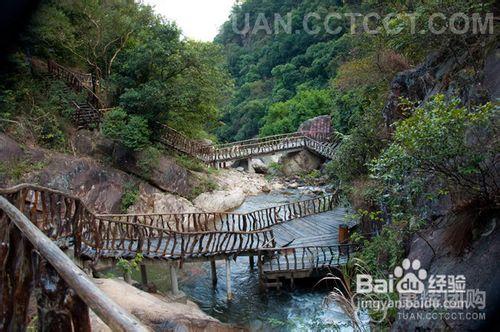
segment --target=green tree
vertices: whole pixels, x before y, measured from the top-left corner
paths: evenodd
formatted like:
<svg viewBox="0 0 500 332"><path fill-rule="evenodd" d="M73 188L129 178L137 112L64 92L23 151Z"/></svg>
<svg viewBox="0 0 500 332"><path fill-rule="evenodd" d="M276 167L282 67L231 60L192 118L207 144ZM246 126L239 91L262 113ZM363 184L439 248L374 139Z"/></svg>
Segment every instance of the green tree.
<svg viewBox="0 0 500 332"><path fill-rule="evenodd" d="M285 102L276 103L270 106L268 114L263 119L263 125L260 131L261 136L292 132L297 130L300 124L306 120L320 115L331 114L333 105L331 95L329 90L301 90L291 99Z"/></svg>

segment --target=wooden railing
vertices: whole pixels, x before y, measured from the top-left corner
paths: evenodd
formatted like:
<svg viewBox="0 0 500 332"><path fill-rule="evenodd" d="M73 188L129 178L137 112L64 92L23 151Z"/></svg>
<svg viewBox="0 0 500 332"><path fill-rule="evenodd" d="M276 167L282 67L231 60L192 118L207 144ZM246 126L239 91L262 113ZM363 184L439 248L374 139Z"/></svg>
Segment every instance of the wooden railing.
<svg viewBox="0 0 500 332"><path fill-rule="evenodd" d="M139 224L175 232L207 232L211 231L224 232L251 232L265 229L280 223L304 217L329 211L337 207L339 203L339 192L306 200L289 203L245 213L217 212L166 214L117 214L97 215L97 217L106 220L120 222L126 224Z"/></svg>
<svg viewBox="0 0 500 332"><path fill-rule="evenodd" d="M55 190L31 185L21 185L7 190L0 190L0 194L17 203L18 208L28 216L30 220L52 240L61 247L73 246L76 256L86 256L95 259L102 257L131 257L140 252L147 258L178 259L182 260L208 256L248 253L267 246L273 246L275 242L272 229L273 225L299 218L328 211L338 206L339 198L338 193L241 214L233 213L138 214L118 215L93 214L80 199Z"/></svg>
<svg viewBox="0 0 500 332"><path fill-rule="evenodd" d="M214 147L202 144L191 139L174 129L164 125L160 125L162 129L161 130L161 134L159 138L160 143L162 143L175 149L181 152L185 153L201 160L208 163L213 159Z"/></svg>
<svg viewBox="0 0 500 332"><path fill-rule="evenodd" d="M114 331L147 331L148 329L135 318L115 303L94 284L60 249L51 239L62 239L75 230L73 215L78 214L79 208L71 198L64 197L58 205L49 205L47 210L40 211L36 205L27 207L25 197L26 190L7 194L11 201L15 202L32 216L38 217L41 213L42 218L36 218L34 223L5 198L0 196L0 274L2 291L0 293L0 331L25 331L29 323L28 312L32 295L36 298L37 316L37 331L90 331L89 307ZM44 201L46 197L44 192L39 198ZM59 225L57 231L52 225ZM52 238L46 237L45 231Z"/></svg>
<svg viewBox="0 0 500 332"><path fill-rule="evenodd" d="M256 251L260 247L274 245L272 230L268 229L238 230L235 226L226 228L220 227L216 230L184 228L181 226L180 219L174 220L174 226L159 222L158 215L131 216L111 215L97 215L90 211L80 199L55 190L31 185L20 185L10 189L0 190L1 194L14 203L31 221L36 226L61 248L72 246L76 256L85 256L95 259L102 257L132 257L141 252L146 258L178 259L183 260L205 256L226 255L236 255L246 252ZM157 220L149 224L139 221Z"/></svg>
<svg viewBox="0 0 500 332"><path fill-rule="evenodd" d="M73 101L72 103L75 108L75 111L73 115L73 123L79 128L97 128L102 120L103 113L101 109L96 109L92 104L86 104L85 107L81 107L80 105Z"/></svg>
<svg viewBox="0 0 500 332"><path fill-rule="evenodd" d="M226 162L275 152L306 148L316 152L326 158L332 159L339 143L338 139L332 139L331 135L323 133L311 132L301 132L263 137L213 146L205 145L192 140L181 133L167 126L162 126L162 133L159 139L160 142L170 147L199 159L208 164L217 164Z"/></svg>
<svg viewBox="0 0 500 332"><path fill-rule="evenodd" d="M236 255L256 251L261 247L274 245L273 234L272 230L246 231L248 232L225 231L181 232L171 231L157 227L143 225L136 223L119 222L98 217L82 226L82 253L92 258L107 257L116 257L133 258L139 251L146 258L153 259L157 258L186 260L214 256Z"/></svg>
<svg viewBox="0 0 500 332"><path fill-rule="evenodd" d="M284 272L289 271L297 271L301 270L310 271L318 269L341 266L347 264L356 249L355 245L347 244L339 244L341 245L323 246L307 246L288 248L263 248L258 251L258 260L259 272L262 274L280 271Z"/></svg>
<svg viewBox="0 0 500 332"><path fill-rule="evenodd" d="M77 73L59 64L52 60L47 60L47 66L48 72L53 75L60 79L64 80L71 88L77 92L86 91L87 95L87 99L89 103L98 109L102 106L102 101L93 90L94 84L91 74L87 74Z"/></svg>

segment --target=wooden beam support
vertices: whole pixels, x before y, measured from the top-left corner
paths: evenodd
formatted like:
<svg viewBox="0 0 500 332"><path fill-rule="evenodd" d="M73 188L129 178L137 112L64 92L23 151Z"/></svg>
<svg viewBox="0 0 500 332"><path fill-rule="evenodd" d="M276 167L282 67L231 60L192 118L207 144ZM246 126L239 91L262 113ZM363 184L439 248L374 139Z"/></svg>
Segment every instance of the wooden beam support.
<svg viewBox="0 0 500 332"><path fill-rule="evenodd" d="M121 331L148 331L148 329L134 317L113 301L94 284L92 280L65 255L50 239L23 214L4 197L0 195L0 209L10 218L13 223L29 241L42 257L47 260L59 275L68 285L112 330Z"/></svg>
<svg viewBox="0 0 500 332"><path fill-rule="evenodd" d="M231 260L232 259L228 258L226 260L226 282L227 296L227 300L230 301L233 299L232 289L231 288Z"/></svg>
<svg viewBox="0 0 500 332"><path fill-rule="evenodd" d="M215 288L217 285L217 278L216 263L215 258L212 257L210 260L211 272L212 286Z"/></svg>
<svg viewBox="0 0 500 332"><path fill-rule="evenodd" d="M146 286L148 283L147 269L145 264L141 264L140 267L141 277L141 281L142 285Z"/></svg>
<svg viewBox="0 0 500 332"><path fill-rule="evenodd" d="M249 254L249 260L250 270L253 271L255 266L254 257L254 255L253 254Z"/></svg>
<svg viewBox="0 0 500 332"><path fill-rule="evenodd" d="M177 273L177 266L176 268L175 264L171 264L170 267L171 286L171 290L173 295L178 295L179 293L179 289Z"/></svg>

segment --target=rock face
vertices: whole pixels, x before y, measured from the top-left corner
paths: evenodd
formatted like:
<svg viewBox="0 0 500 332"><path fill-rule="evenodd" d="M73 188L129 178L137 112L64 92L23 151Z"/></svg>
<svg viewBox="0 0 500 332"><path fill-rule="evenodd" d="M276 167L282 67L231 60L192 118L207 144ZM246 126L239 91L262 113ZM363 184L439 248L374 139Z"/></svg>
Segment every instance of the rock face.
<svg viewBox="0 0 500 332"><path fill-rule="evenodd" d="M71 156L42 149L30 148L22 149L16 142L4 134L0 134L0 159L4 164L24 162L23 170L25 170L20 179L11 181L7 179L1 179L2 186L6 187L23 182L32 183L66 192L82 198L89 207L99 213L122 213L121 202L126 187L133 183L138 190L138 201L127 212L150 213L170 213L193 212L200 211L187 200L181 197L163 192L157 188L125 172L109 166L90 158ZM41 165L35 170L29 170L32 164ZM171 174L172 180L178 180L176 176Z"/></svg>
<svg viewBox="0 0 500 332"><path fill-rule="evenodd" d="M497 48L486 60L485 64L484 73L484 79L483 83L488 91L490 95L492 101L497 101L497 103L500 98L500 48Z"/></svg>
<svg viewBox="0 0 500 332"><path fill-rule="evenodd" d="M8 163L8 162L22 159L26 155L22 149L16 142L6 135L2 133L0 133L0 161L4 163Z"/></svg>
<svg viewBox="0 0 500 332"><path fill-rule="evenodd" d="M399 73L391 83L389 98L382 112L387 127L403 117L400 101L401 96L413 101L424 102L439 92L449 96L459 96L464 105L482 103L491 99L491 93L498 93L498 76L484 84L478 77L482 77L482 73L477 73L472 64L485 56L481 54L470 54L466 52L458 55L453 54L450 50L432 54L420 65L412 69ZM498 50L489 57L484 71L484 75L493 75L498 74ZM495 88L495 80L497 85Z"/></svg>
<svg viewBox="0 0 500 332"><path fill-rule="evenodd" d="M198 196L193 202L194 206L201 210L205 212L224 212L232 210L240 206L245 200L245 195L242 189L236 189L231 191L216 191L212 192L204 193Z"/></svg>
<svg viewBox="0 0 500 332"><path fill-rule="evenodd" d="M411 242L408 258L412 260L417 259L421 261L422 267L426 270L428 275L464 275L466 279L466 289L478 289L486 292L486 320L449 319L445 321L438 319L433 320L397 319L392 327L392 331L440 330L463 331L485 331L493 329L500 307L500 289L496 282L500 277L500 238L499 219L495 216L487 217L477 221L474 225L471 221L472 216L467 215L460 217L448 217L440 223L440 227L422 232L421 236L415 236ZM453 312L475 312L477 309L453 310ZM430 311L419 311L425 313ZM417 311L412 311L415 315Z"/></svg>
<svg viewBox="0 0 500 332"><path fill-rule="evenodd" d="M186 197L190 196L194 187L198 186L200 182L197 176L192 172L178 165L173 158L162 154L159 159L157 164L152 167L147 173L138 166L138 162L145 157L143 152L132 152L126 149L121 145L106 138L97 132L93 132L86 130L82 130L78 132L73 141L75 148L79 153L98 158L106 156L113 156L115 166L125 172L134 174L149 182L164 191L180 195Z"/></svg>
<svg viewBox="0 0 500 332"><path fill-rule="evenodd" d="M285 155L281 158L280 163L282 166L281 172L286 176L290 176L297 175L303 173L308 173L312 171L320 168L322 163L322 159L318 156L306 150L302 150L304 151L290 153Z"/></svg>
<svg viewBox="0 0 500 332"><path fill-rule="evenodd" d="M178 165L172 157L161 155L157 163L149 172L145 172L138 167L138 162L143 157L143 153L139 152L131 154L130 152L121 150L123 153L116 153L116 163L122 170L136 175L144 179L160 189L165 191L187 197L191 195L193 188L199 185L199 180L192 172Z"/></svg>

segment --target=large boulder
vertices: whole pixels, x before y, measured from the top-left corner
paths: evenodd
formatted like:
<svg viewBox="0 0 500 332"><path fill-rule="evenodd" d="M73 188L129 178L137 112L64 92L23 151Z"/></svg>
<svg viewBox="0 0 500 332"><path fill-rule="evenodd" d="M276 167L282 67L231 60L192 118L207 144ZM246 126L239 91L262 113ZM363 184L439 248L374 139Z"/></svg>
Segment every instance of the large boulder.
<svg viewBox="0 0 500 332"><path fill-rule="evenodd" d="M82 198L91 208L100 213L121 212L121 200L124 191L127 184L136 181L133 177L125 173L109 167L87 158L81 158L73 157L61 154L46 154L43 169L37 171L26 175L22 182L35 183L48 187L67 192Z"/></svg>
<svg viewBox="0 0 500 332"><path fill-rule="evenodd" d="M500 289L496 283L500 276L500 266L498 262L500 258L500 231L498 225L499 221L498 217L489 215L472 222L475 218L472 213L455 213L440 220L425 230L421 231L413 237L409 249L408 257L411 261L418 259L421 263L421 268L425 269L428 275L443 275L452 276L463 275L466 279L466 289L485 291L486 297L486 304L484 311L486 320L476 319L451 319L446 321L439 319L405 319L404 315L398 316L392 327L392 331L410 331L423 330L442 331L446 330L455 331L486 331L492 329L500 308ZM435 309L414 309L410 311L413 315L420 314L424 317L430 317L428 313L435 312ZM456 314L460 313L465 317L466 313L480 312L475 307L453 310ZM399 310L402 314L409 311Z"/></svg>
<svg viewBox="0 0 500 332"><path fill-rule="evenodd" d="M281 158L280 162L281 166L282 164L281 171L285 176L291 176L305 173L309 173L312 171L320 168L322 163L322 158L306 150L298 152L293 152L285 155Z"/></svg>
<svg viewBox="0 0 500 332"><path fill-rule="evenodd" d="M484 77L483 83L490 94L490 100L498 102L500 99L500 48L495 49L485 62Z"/></svg>
<svg viewBox="0 0 500 332"><path fill-rule="evenodd" d="M0 133L0 162L5 163L22 159L25 157L25 153L18 143L3 133Z"/></svg>
<svg viewBox="0 0 500 332"><path fill-rule="evenodd" d="M267 166L264 162L264 161L259 158L255 158L257 159L252 159L251 164L251 166L255 172L255 173L262 174L267 174L269 170L268 164Z"/></svg>
<svg viewBox="0 0 500 332"><path fill-rule="evenodd" d="M324 116L319 116L308 120L302 123L299 127L298 131L301 132L314 134L319 133L327 135L331 134L332 130L331 115L322 115Z"/></svg>
<svg viewBox="0 0 500 332"><path fill-rule="evenodd" d="M196 207L205 212L223 212L230 211L240 206L245 200L245 195L242 189L236 189L229 191L215 191L211 192L203 193L194 199L193 203Z"/></svg>

